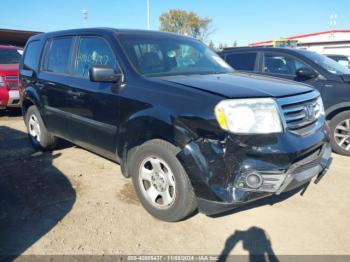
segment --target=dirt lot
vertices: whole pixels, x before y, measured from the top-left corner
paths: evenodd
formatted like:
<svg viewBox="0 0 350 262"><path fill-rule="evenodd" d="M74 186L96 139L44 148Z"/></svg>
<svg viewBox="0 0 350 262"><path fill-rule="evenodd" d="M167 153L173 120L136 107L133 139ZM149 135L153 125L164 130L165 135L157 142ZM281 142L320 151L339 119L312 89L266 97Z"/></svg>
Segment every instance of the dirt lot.
<svg viewBox="0 0 350 262"><path fill-rule="evenodd" d="M214 218L198 214L185 221L177 223L164 223L153 218L142 208L135 195L130 180L123 178L118 165L77 147L66 145L51 153L39 153L32 149L27 138L22 118L13 114L0 117L0 254L198 254L244 254L269 252L277 255L288 254L350 254L350 159L336 155L331 170L318 185L311 184L303 197L298 194L273 197L227 215Z"/></svg>

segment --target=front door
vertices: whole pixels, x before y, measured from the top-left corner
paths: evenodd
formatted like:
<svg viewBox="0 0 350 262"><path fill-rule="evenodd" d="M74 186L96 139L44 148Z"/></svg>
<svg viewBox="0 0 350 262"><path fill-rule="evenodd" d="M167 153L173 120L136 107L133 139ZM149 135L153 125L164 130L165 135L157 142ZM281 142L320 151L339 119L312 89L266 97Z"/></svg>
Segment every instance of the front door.
<svg viewBox="0 0 350 262"><path fill-rule="evenodd" d="M118 93L113 87L113 83L91 82L89 78L89 69L95 65L107 65L116 68L118 65L116 57L110 45L106 39L98 36L80 36L77 41L77 45L74 64L73 75L71 82L72 91L70 95L72 122L70 128L73 130L74 142L105 156L114 159L117 141L118 124L119 116L119 97Z"/></svg>
<svg viewBox="0 0 350 262"><path fill-rule="evenodd" d="M310 67L309 65L297 58L291 55L287 55L282 53L274 52L264 52L263 56L263 60L262 73L268 75L295 81L299 81L296 74L297 70L301 68ZM313 86L321 92L322 92L322 79L318 78L314 78L316 79L312 79L305 81L301 81L308 84Z"/></svg>

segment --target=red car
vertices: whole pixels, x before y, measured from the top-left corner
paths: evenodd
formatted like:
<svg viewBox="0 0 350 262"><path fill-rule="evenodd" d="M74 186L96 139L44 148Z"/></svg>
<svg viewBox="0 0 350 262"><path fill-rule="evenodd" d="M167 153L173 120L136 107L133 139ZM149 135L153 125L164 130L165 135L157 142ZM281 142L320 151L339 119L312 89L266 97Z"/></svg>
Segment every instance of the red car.
<svg viewBox="0 0 350 262"><path fill-rule="evenodd" d="M4 45L0 45L0 109L4 109L10 107L20 107L19 93L18 88L18 65L22 55L23 50L17 47Z"/></svg>

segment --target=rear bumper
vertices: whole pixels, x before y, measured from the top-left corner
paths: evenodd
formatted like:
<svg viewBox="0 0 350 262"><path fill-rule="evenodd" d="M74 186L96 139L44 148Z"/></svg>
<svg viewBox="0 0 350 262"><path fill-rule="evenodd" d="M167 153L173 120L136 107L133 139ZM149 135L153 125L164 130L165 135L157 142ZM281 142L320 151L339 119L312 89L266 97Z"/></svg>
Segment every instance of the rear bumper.
<svg viewBox="0 0 350 262"><path fill-rule="evenodd" d="M198 199L199 211L206 214L213 214L220 213L267 196L278 195L306 184L314 178L324 174L328 170L331 160L331 148L329 142L327 129L323 128L311 136L301 137L289 134L284 134L254 137L245 137L229 136L225 141L203 140L190 143L178 154L178 158L185 168L191 180L196 195ZM251 174L257 174L262 180L258 187L252 188L247 185L247 177Z"/></svg>

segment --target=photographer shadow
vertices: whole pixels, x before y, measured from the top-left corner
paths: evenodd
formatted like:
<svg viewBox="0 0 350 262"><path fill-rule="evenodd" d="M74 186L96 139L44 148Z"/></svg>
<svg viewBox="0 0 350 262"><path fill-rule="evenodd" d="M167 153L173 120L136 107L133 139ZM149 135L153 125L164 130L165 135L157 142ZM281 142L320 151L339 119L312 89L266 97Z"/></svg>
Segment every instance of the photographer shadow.
<svg viewBox="0 0 350 262"><path fill-rule="evenodd" d="M221 253L218 261L237 261L238 257L228 257L231 252L240 241L242 241L243 249L249 252L249 262L261 262L266 261L277 262L278 260L273 251L271 241L268 237L264 230L258 227L254 226L245 231L236 230L226 241L224 248ZM241 261L246 261L245 257L241 256Z"/></svg>
<svg viewBox="0 0 350 262"><path fill-rule="evenodd" d="M27 134L18 130L5 126L0 126L0 255L11 260L25 251L43 236L53 229L66 215L71 210L76 198L76 193L70 181L53 164L53 160L61 155L50 152L36 152L31 146Z"/></svg>

